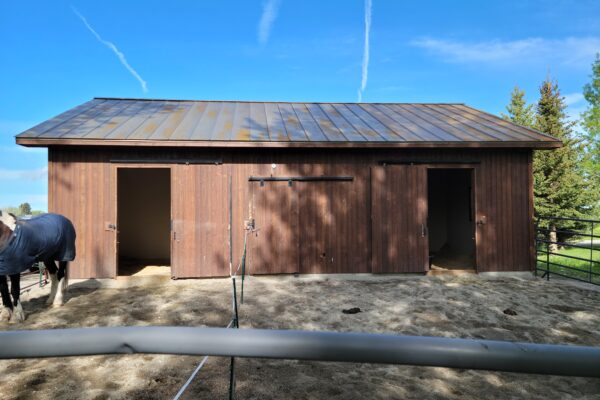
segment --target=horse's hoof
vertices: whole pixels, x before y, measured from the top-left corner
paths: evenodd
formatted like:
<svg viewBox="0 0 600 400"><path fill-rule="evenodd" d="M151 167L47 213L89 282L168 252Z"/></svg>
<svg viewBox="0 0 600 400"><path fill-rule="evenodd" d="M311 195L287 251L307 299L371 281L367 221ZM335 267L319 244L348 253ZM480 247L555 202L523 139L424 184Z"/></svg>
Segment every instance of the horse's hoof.
<svg viewBox="0 0 600 400"><path fill-rule="evenodd" d="M14 308L12 316L9 322L11 323L24 322L25 318L25 314L23 310L20 302L18 302L16 306Z"/></svg>
<svg viewBox="0 0 600 400"><path fill-rule="evenodd" d="M2 311L0 311L0 321L4 322L5 321L10 321L10 320L12 316L12 311L11 309L7 307L3 307Z"/></svg>
<svg viewBox="0 0 600 400"><path fill-rule="evenodd" d="M59 296L57 295L51 304L52 304L52 307L60 307L64 305L65 301L63 296Z"/></svg>

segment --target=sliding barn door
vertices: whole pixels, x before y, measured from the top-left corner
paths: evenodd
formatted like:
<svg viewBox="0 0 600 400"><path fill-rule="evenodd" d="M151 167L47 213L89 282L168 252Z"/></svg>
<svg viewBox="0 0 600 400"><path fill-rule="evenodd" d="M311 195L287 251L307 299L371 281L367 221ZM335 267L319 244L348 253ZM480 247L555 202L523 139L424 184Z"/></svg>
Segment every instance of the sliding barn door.
<svg viewBox="0 0 600 400"><path fill-rule="evenodd" d="M312 173L316 175L303 175L300 180L251 182L251 192L256 231L249 242L251 251L251 274L304 273L369 273L369 224L368 191L369 171L360 170L352 165L338 164Z"/></svg>
<svg viewBox="0 0 600 400"><path fill-rule="evenodd" d="M256 231L249 240L249 249L251 262L250 273L255 274L274 274L299 272L299 221L298 194L295 187L289 186L288 182L272 181L264 182L250 182L250 192L252 197L253 213Z"/></svg>
<svg viewBox="0 0 600 400"><path fill-rule="evenodd" d="M428 270L427 203L427 170L425 166L417 165L391 165L373 167L371 179L372 219L372 273L391 273L424 272Z"/></svg>
<svg viewBox="0 0 600 400"><path fill-rule="evenodd" d="M228 194L227 175L222 165L182 165L172 166L172 213L171 252L172 276L176 278L229 276L228 214Z"/></svg>

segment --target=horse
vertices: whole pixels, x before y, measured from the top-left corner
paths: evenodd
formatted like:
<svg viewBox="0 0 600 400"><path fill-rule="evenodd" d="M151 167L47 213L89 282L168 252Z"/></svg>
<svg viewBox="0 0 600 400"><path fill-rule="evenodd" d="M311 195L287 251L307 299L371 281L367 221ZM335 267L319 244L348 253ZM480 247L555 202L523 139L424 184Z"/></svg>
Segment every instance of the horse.
<svg viewBox="0 0 600 400"><path fill-rule="evenodd" d="M8 321L12 323L25 321L25 316L20 299L20 274L38 262L43 262L49 273L51 284L50 295L45 304L56 306L62 305L68 284L67 271L68 263L74 260L76 251L75 246L76 233L72 222L62 215L49 213L34 217L28 220L18 221L14 214L0 211L0 292L4 308L0 313L0 321ZM6 276L10 277L11 284L10 293Z"/></svg>

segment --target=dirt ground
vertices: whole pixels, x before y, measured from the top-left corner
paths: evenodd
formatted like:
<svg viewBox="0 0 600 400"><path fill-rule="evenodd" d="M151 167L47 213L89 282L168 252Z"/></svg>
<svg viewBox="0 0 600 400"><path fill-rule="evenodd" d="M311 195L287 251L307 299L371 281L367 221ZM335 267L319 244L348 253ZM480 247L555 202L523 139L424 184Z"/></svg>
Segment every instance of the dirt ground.
<svg viewBox="0 0 600 400"><path fill-rule="evenodd" d="M245 302L240 308L241 328L265 328L372 332L600 346L600 291L561 282L502 277L491 279L475 275L455 277L342 276L336 277L254 277L246 281ZM404 366L269 360L237 359L237 395L239 399L385 399L563 399L600 398L600 379L578 378ZM49 288L35 289L25 296L23 305L29 317L22 325L0 324L1 330L132 325L226 326L230 319L230 279L212 280L178 280L125 288L104 288L91 281L72 284L64 307L48 309L44 304ZM154 355L123 355L0 361L0 395L2 399L167 399L173 397L200 361L201 357ZM211 357L183 398L226 398L228 387L228 359ZM345 315L341 310L358 306L363 312ZM517 316L502 313L509 308L517 312Z"/></svg>

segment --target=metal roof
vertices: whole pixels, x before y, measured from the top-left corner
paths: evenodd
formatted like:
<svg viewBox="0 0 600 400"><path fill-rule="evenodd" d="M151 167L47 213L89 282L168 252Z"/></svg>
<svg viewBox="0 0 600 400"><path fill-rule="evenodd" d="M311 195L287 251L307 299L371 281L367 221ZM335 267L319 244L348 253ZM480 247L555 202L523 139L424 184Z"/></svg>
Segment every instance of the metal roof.
<svg viewBox="0 0 600 400"><path fill-rule="evenodd" d="M384 103L321 103L164 100L95 98L17 135L17 143L31 146L88 144L101 145L221 145L226 146L245 145L310 145L317 147L332 145L378 146L383 147L398 145L409 147L448 145L454 147L560 147L561 141L543 133L508 122L498 117L462 104Z"/></svg>

